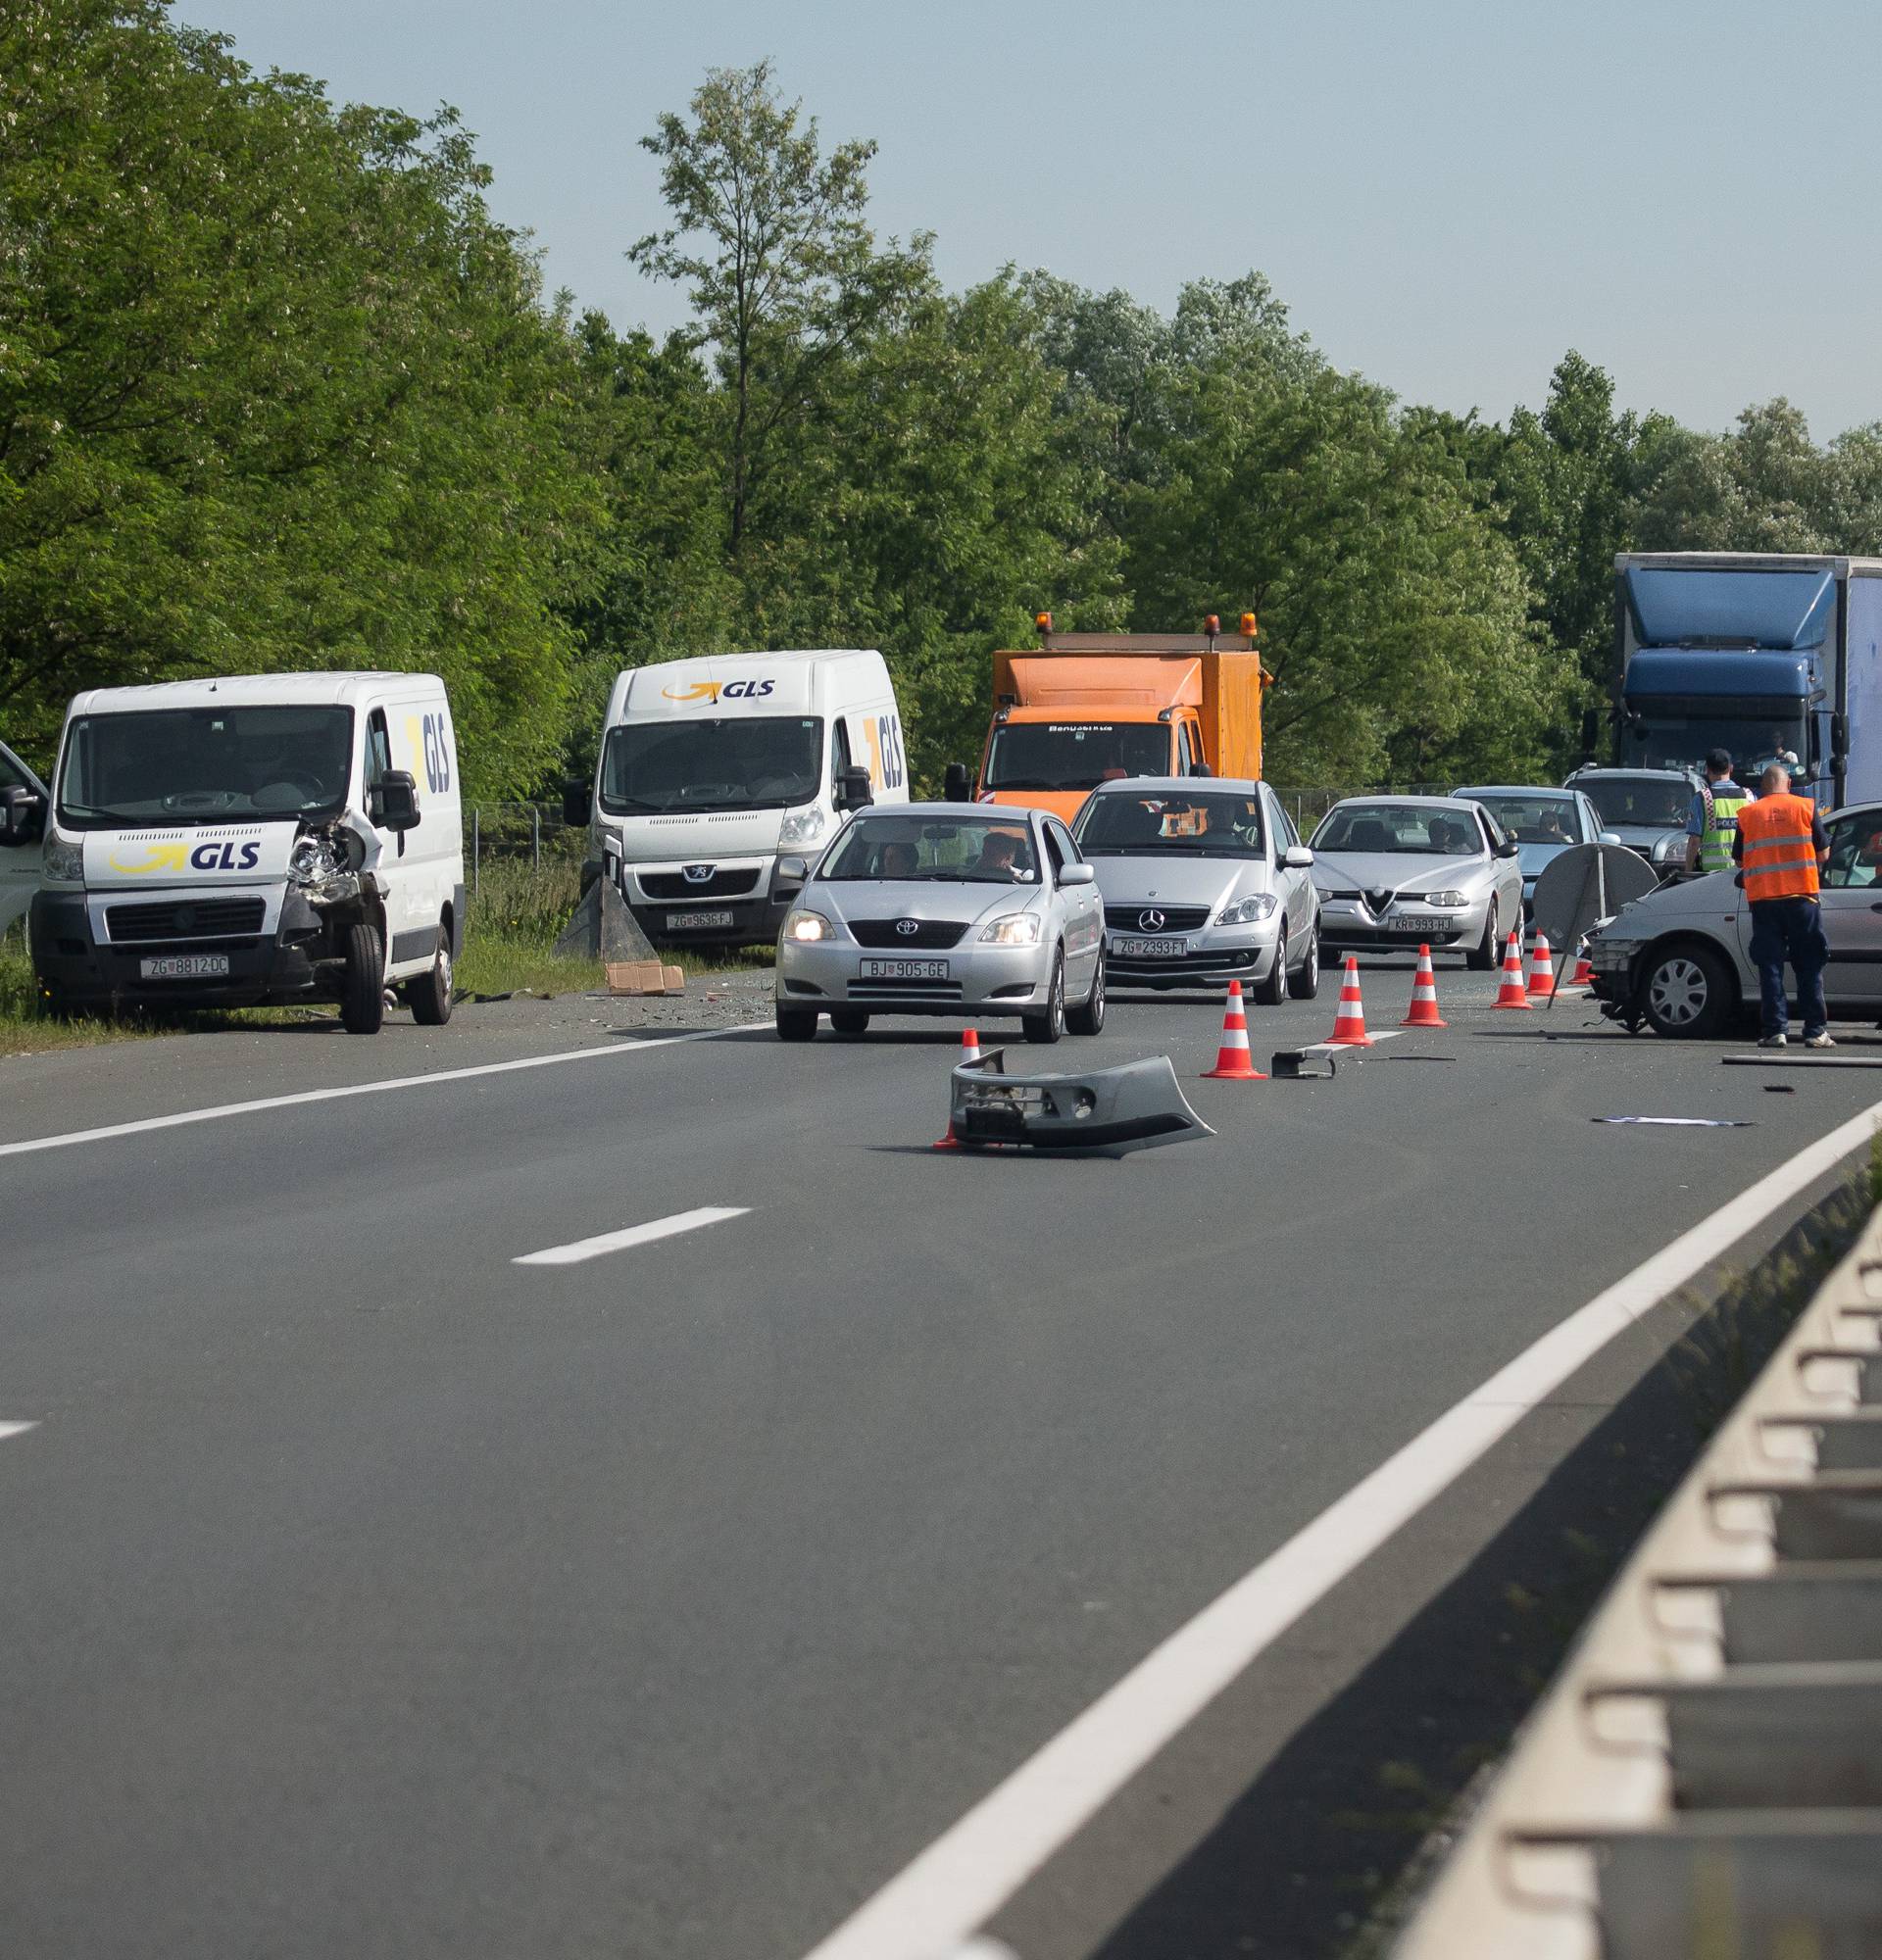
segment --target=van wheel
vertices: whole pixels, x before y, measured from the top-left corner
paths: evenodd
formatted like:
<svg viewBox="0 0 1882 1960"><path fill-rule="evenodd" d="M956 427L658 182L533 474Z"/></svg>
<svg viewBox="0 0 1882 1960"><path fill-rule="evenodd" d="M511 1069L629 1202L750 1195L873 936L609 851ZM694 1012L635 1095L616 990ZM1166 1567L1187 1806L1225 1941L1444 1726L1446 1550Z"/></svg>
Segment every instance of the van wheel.
<svg viewBox="0 0 1882 1960"><path fill-rule="evenodd" d="M407 983L405 994L416 1022L428 1026L441 1026L450 1020L453 1006L453 965L449 930L441 926L433 965L429 972Z"/></svg>
<svg viewBox="0 0 1882 1960"><path fill-rule="evenodd" d="M1090 992L1083 1005L1067 1010L1066 1021L1071 1031L1081 1036L1095 1036L1102 1032L1107 1011L1107 975L1105 951L1101 944Z"/></svg>
<svg viewBox="0 0 1882 1960"><path fill-rule="evenodd" d="M1022 1026L1025 1038L1029 1043L1051 1045L1061 1041L1065 1029L1065 955L1062 947L1055 956L1045 1012L1022 1016Z"/></svg>
<svg viewBox="0 0 1882 1960"><path fill-rule="evenodd" d="M780 1040L786 1042L811 1042L817 1036L818 1015L816 1010L779 1006L775 1010L776 1033Z"/></svg>
<svg viewBox="0 0 1882 1960"><path fill-rule="evenodd" d="M859 1036L867 1032L869 1025L870 1015L867 1009L853 1008L832 1009L830 1016L832 1027L837 1034L847 1036Z"/></svg>
<svg viewBox="0 0 1882 1960"><path fill-rule="evenodd" d="M371 923L359 922L348 927L345 938L345 959L341 1003L341 1021L348 1033L361 1035L375 1034L382 1028L385 1012L383 945L377 930Z"/></svg>

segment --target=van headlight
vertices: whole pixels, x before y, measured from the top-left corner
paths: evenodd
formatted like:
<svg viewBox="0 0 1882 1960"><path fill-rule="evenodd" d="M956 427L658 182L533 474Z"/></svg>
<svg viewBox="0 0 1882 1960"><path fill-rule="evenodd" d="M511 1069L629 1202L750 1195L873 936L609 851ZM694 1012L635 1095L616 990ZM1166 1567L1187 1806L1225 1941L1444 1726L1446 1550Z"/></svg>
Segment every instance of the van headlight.
<svg viewBox="0 0 1882 1960"><path fill-rule="evenodd" d="M783 929L784 938L797 943L814 943L834 939L835 932L831 921L821 913L806 907L797 907L787 915Z"/></svg>
<svg viewBox="0 0 1882 1960"><path fill-rule="evenodd" d="M1263 893L1246 898L1225 907L1214 922L1220 926L1242 925L1262 922L1272 916L1277 906L1277 899L1273 894Z"/></svg>
<svg viewBox="0 0 1882 1960"><path fill-rule="evenodd" d="M82 839L66 837L54 830L48 830L42 856L42 879L48 885L82 886L84 882Z"/></svg>
<svg viewBox="0 0 1882 1960"><path fill-rule="evenodd" d="M1041 935L1039 916L1033 912L1017 912L1004 915L988 924L979 935L980 943L1010 946L1031 946L1039 943Z"/></svg>
<svg viewBox="0 0 1882 1960"><path fill-rule="evenodd" d="M823 832L825 825L825 814L819 807L814 805L805 808L786 813L780 824L778 841L780 848L808 845L817 839Z"/></svg>
<svg viewBox="0 0 1882 1960"><path fill-rule="evenodd" d="M1442 908L1461 908L1469 903L1466 895L1458 891L1446 890L1423 895L1411 895L1415 903Z"/></svg>
<svg viewBox="0 0 1882 1960"><path fill-rule="evenodd" d="M337 875L340 867L337 856L329 839L322 835L316 833L303 836L293 847L287 866L289 881L303 888L324 885Z"/></svg>

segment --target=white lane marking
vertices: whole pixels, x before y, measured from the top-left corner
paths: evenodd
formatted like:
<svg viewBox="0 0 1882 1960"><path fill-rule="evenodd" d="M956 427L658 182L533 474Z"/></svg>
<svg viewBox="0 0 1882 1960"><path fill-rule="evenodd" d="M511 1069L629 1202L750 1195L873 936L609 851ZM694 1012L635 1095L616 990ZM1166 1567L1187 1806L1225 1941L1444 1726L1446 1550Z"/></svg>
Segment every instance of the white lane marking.
<svg viewBox="0 0 1882 1960"><path fill-rule="evenodd" d="M572 1264L657 1241L747 1214L751 1207L704 1206L655 1221L600 1235L516 1257L512 1264L548 1266Z"/></svg>
<svg viewBox="0 0 1882 1960"><path fill-rule="evenodd" d="M37 1427L37 1423L33 1421L0 1421L0 1442Z"/></svg>
<svg viewBox="0 0 1882 1960"><path fill-rule="evenodd" d="M108 1140L257 1112L582 1061L618 1057L770 1026L770 1022L754 1022L723 1028L527 1057L360 1084L342 1086L198 1109L70 1133L0 1144L0 1157Z"/></svg>
<svg viewBox="0 0 1882 1960"><path fill-rule="evenodd" d="M1271 1643L1606 1345L1877 1132L1882 1115L1879 1102L1764 1177L1581 1307L1433 1423L1162 1643L970 1810L817 1947L808 1960L915 1960L946 1951L974 1933L1118 1790Z"/></svg>

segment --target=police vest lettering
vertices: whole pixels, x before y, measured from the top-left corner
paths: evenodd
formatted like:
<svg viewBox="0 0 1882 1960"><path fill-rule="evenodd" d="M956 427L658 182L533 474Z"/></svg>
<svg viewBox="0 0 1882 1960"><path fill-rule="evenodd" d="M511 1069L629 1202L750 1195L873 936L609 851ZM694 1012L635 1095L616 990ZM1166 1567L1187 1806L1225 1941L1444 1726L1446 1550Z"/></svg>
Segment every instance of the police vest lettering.
<svg viewBox="0 0 1882 1960"><path fill-rule="evenodd" d="M1780 792L1746 806L1739 815L1745 892L1753 904L1785 898L1815 896L1818 890L1818 871L1812 834L1814 808L1811 800Z"/></svg>
<svg viewBox="0 0 1882 1960"><path fill-rule="evenodd" d="M1750 801L1734 784L1730 792L1708 791L1705 800L1708 819L1701 838L1700 865L1703 871L1713 872L1732 868L1732 844L1740 815Z"/></svg>

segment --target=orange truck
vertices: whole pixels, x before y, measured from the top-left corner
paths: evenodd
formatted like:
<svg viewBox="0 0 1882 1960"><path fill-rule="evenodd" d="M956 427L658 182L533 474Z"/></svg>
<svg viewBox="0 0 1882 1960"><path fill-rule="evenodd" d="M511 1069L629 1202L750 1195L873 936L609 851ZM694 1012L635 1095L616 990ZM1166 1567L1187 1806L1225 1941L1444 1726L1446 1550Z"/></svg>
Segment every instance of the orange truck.
<svg viewBox="0 0 1882 1960"><path fill-rule="evenodd" d="M1118 777L1206 774L1236 779L1259 779L1262 769L1262 691L1269 681L1256 650L1256 619L1244 612L1239 634L1221 634L1213 614L1201 635L1055 634L1049 613L1039 615L1041 645L1032 650L994 653L994 710L976 777L958 763L949 769L948 796L1044 809L1070 821L1097 783Z"/></svg>

